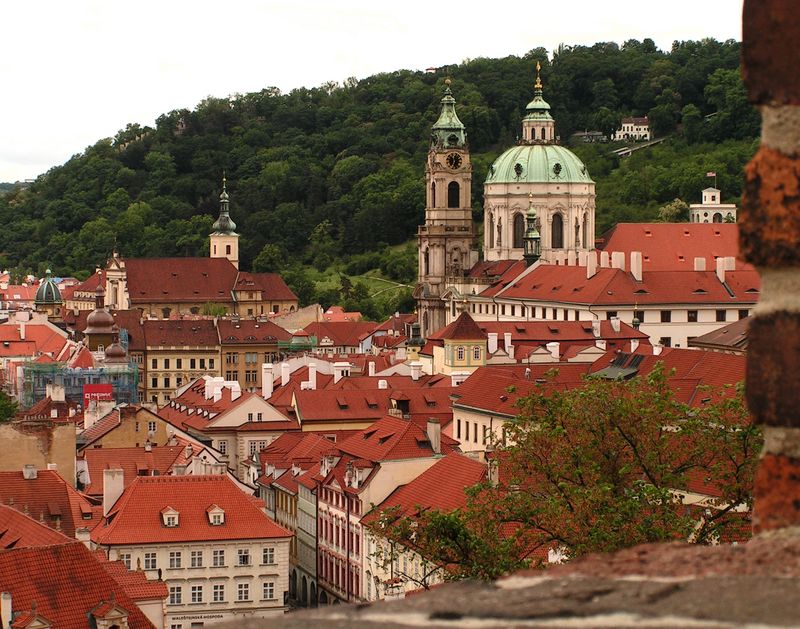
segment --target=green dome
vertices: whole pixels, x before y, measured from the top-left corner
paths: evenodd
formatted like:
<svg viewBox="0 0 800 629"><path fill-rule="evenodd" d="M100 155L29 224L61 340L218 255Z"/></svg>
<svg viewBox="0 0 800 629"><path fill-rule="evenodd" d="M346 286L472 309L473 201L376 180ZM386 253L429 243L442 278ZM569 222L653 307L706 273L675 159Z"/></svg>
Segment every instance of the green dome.
<svg viewBox="0 0 800 629"><path fill-rule="evenodd" d="M62 298L59 290L51 275L49 268L46 272L46 276L38 288L35 295L34 302L35 305L62 304Z"/></svg>
<svg viewBox="0 0 800 629"><path fill-rule="evenodd" d="M507 150L497 158L491 166L485 183L594 183L582 161L571 151L561 146L553 144L527 144L513 147Z"/></svg>

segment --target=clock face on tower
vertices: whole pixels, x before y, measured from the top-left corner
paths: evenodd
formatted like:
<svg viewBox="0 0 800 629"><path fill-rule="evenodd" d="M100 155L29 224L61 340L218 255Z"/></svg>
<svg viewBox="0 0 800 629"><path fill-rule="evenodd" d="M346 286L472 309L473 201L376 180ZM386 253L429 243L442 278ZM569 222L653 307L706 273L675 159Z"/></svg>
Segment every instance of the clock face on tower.
<svg viewBox="0 0 800 629"><path fill-rule="evenodd" d="M462 162L462 157L457 153L450 153L446 158L446 162L448 166L452 169L457 169L461 166Z"/></svg>

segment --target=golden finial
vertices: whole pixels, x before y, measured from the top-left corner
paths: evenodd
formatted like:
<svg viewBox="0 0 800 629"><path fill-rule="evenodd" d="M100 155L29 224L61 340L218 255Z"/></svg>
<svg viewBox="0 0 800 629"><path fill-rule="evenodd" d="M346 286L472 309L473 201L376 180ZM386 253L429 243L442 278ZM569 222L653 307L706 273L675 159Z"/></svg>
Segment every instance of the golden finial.
<svg viewBox="0 0 800 629"><path fill-rule="evenodd" d="M537 76L536 80L535 85L534 84L535 89L542 89L542 85L540 75L541 65L539 61L537 61L536 68L537 72Z"/></svg>
<svg viewBox="0 0 800 629"><path fill-rule="evenodd" d="M533 193L531 192L529 192L529 208L530 210L533 206Z"/></svg>
<svg viewBox="0 0 800 629"><path fill-rule="evenodd" d="M446 78L444 82L446 87L450 87L451 83L451 79L450 78Z"/></svg>

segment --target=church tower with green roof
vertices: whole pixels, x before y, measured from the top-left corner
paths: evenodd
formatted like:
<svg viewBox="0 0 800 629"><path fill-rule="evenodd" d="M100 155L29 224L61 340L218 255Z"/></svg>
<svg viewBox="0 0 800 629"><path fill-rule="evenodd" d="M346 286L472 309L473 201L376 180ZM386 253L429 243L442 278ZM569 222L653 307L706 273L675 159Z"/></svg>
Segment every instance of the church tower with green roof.
<svg viewBox="0 0 800 629"><path fill-rule="evenodd" d="M223 176L223 187L220 196L220 213L212 228L213 230L210 236L210 258L228 258L238 270L239 262L239 234L235 231L236 225L230 217L229 210L229 196L226 189L226 178Z"/></svg>

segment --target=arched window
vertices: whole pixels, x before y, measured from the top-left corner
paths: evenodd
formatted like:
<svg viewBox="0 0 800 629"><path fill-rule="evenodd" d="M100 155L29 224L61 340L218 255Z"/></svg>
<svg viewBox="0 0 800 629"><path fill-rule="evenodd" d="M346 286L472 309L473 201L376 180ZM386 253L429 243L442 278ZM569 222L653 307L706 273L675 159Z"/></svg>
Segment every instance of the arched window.
<svg viewBox="0 0 800 629"><path fill-rule="evenodd" d="M463 346L458 346L456 352L456 357L458 361L462 361L465 359L466 351L465 347Z"/></svg>
<svg viewBox="0 0 800 629"><path fill-rule="evenodd" d="M564 231L563 218L560 213L555 213L552 220L551 235L551 249L562 249L564 245Z"/></svg>
<svg viewBox="0 0 800 629"><path fill-rule="evenodd" d="M723 222L723 218L721 214L722 213L716 212L718 213L714 213L712 220L715 223L721 223Z"/></svg>
<svg viewBox="0 0 800 629"><path fill-rule="evenodd" d="M474 346L473 349L473 360L478 361L481 359L481 347L479 346Z"/></svg>
<svg viewBox="0 0 800 629"><path fill-rule="evenodd" d="M428 275L429 273L429 250L427 247L424 251L423 256L423 275Z"/></svg>
<svg viewBox="0 0 800 629"><path fill-rule="evenodd" d="M448 201L447 208L456 208L460 207L460 187L457 182L453 181L448 184Z"/></svg>
<svg viewBox="0 0 800 629"><path fill-rule="evenodd" d="M513 248L523 248L524 244L525 222L523 215L519 213L514 215L513 224Z"/></svg>
<svg viewBox="0 0 800 629"><path fill-rule="evenodd" d="M431 207L436 207L436 187L435 182L431 182Z"/></svg>
<svg viewBox="0 0 800 629"><path fill-rule="evenodd" d="M493 215L489 214L489 219L488 233L489 239L489 248L494 248L494 234L495 232Z"/></svg>
<svg viewBox="0 0 800 629"><path fill-rule="evenodd" d="M541 130L541 139L544 140L545 140L545 136L546 130L545 132L545 127L542 127Z"/></svg>

